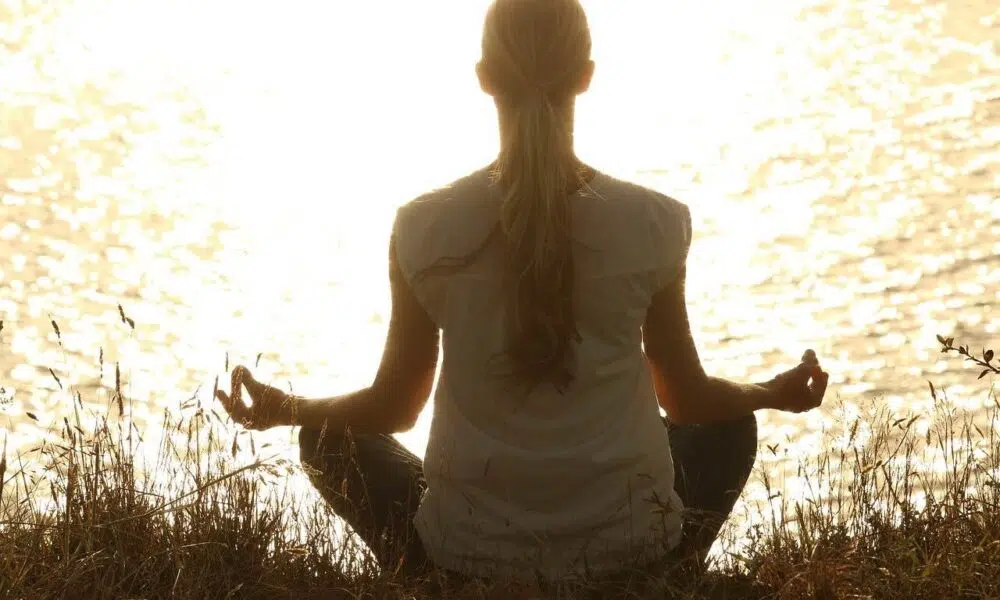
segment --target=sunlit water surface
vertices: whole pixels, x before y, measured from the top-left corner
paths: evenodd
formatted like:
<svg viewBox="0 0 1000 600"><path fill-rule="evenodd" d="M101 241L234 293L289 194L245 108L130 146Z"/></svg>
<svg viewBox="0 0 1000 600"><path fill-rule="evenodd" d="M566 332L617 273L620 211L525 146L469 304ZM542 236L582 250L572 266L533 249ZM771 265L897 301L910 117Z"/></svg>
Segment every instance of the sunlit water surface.
<svg viewBox="0 0 1000 600"><path fill-rule="evenodd" d="M369 384L380 356L387 323L386 247L395 207L490 160L497 145L493 109L473 80L483 1L326 3L217 0L81 0L52 4L6 0L0 4L0 330L0 415L13 450L27 448L71 410L73 392L98 415L108 412L117 363L130 410L153 438L164 411L210 404L213 381L229 362L256 365L258 375L304 394L331 395ZM765 380L814 347L831 373L831 395L851 406L880 402L900 412L929 410L928 379L975 415L988 403L988 386L954 358L939 353L934 334L948 333L976 348L998 341L1000 280L1000 7L987 0L963 3L794 0L698 2L589 2L599 69L592 91L579 102L578 150L604 171L660 189L690 204L697 232L689 263L689 306L703 360L711 373L740 380ZM760 458L788 466L795 455L819 453L818 432L831 422L828 412L803 415L761 414L762 443L789 452L764 452ZM419 455L426 440L429 410L403 441ZM292 454L288 431L265 434Z"/></svg>

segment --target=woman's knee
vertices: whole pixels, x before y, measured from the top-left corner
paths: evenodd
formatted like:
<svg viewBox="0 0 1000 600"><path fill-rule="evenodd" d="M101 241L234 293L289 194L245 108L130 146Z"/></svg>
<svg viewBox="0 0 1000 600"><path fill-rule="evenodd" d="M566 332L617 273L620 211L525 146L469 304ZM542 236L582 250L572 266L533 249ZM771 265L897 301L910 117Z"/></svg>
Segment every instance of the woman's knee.
<svg viewBox="0 0 1000 600"><path fill-rule="evenodd" d="M733 437L734 444L748 453L756 454L758 439L758 425L755 412L732 422L732 431L730 432Z"/></svg>
<svg viewBox="0 0 1000 600"><path fill-rule="evenodd" d="M742 418L737 420L737 428L741 439L754 442L756 444L758 433L758 425L756 415L754 412Z"/></svg>
<svg viewBox="0 0 1000 600"><path fill-rule="evenodd" d="M313 464L318 453L317 448L319 440L318 432L313 429L305 427L301 427L299 432L298 439L300 455L300 461L304 464Z"/></svg>
<svg viewBox="0 0 1000 600"><path fill-rule="evenodd" d="M329 430L301 427L299 433L300 462L311 467L321 469L326 460L331 456L341 454L346 440L343 433L333 433Z"/></svg>
<svg viewBox="0 0 1000 600"><path fill-rule="evenodd" d="M733 420L716 423L710 426L714 429L710 437L724 442L725 453L729 455L729 460L733 460L741 465L745 465L747 472L751 469L756 459L758 444L758 429L756 415L752 413L746 416Z"/></svg>
<svg viewBox="0 0 1000 600"><path fill-rule="evenodd" d="M732 423L731 431L727 433L736 454L745 461L747 474L753 467L756 460L758 444L758 427L756 415L752 413L749 415L737 420Z"/></svg>

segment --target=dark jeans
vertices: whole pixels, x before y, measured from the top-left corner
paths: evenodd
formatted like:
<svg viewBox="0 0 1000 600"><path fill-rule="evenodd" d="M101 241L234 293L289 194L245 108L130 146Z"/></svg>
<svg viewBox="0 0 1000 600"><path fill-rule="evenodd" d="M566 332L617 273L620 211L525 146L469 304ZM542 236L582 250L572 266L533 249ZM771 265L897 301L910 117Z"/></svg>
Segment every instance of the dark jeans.
<svg viewBox="0 0 1000 600"><path fill-rule="evenodd" d="M425 485L422 475L422 461L389 435L367 435L349 436L344 433L302 428L299 436L301 457L313 483L338 515L350 524L374 555L381 568L393 571L400 568L409 574L422 574L432 568L412 521ZM742 419L706 425L674 425L666 421L676 473L675 488L685 505L684 541L670 559L694 564L696 570L702 568L707 554L747 480L756 457L757 441L757 419L752 415Z"/></svg>

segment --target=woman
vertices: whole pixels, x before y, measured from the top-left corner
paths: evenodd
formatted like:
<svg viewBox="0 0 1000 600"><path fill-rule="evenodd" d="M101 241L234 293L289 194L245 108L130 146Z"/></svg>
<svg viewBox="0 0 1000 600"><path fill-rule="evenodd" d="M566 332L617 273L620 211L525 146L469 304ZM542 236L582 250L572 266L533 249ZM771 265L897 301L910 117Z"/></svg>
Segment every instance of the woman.
<svg viewBox="0 0 1000 600"><path fill-rule="evenodd" d="M331 399L303 399L256 381L244 366L233 370L231 392L217 394L234 420L248 427L300 426L301 456L320 492L367 543L383 567L415 571L435 567L471 576L523 579L596 576L693 557L700 565L746 481L756 454L756 409L804 411L821 405L828 378L812 354L800 365L764 384L743 385L705 375L692 339L685 306L685 261L692 235L688 207L657 192L613 178L579 162L573 149L574 100L589 87L594 68L588 22L578 0L496 0L486 16L478 74L482 90L495 99L502 144L495 163L401 207L396 216L388 253L392 311L383 358L371 387ZM412 428L434 385L441 334L443 358L425 460L412 455L389 435ZM243 385L254 403L242 402Z"/></svg>

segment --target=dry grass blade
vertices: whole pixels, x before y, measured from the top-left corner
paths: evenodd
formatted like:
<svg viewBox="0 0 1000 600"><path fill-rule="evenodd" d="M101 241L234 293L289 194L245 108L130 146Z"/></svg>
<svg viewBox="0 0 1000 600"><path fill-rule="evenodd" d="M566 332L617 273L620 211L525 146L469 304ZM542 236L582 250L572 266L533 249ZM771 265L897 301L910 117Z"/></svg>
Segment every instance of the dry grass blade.
<svg viewBox="0 0 1000 600"><path fill-rule="evenodd" d="M57 375L52 368L48 368L48 370L50 374L57 383L61 391L63 388L63 386L60 379Z"/></svg>
<svg viewBox="0 0 1000 600"><path fill-rule="evenodd" d="M8 437L5 431L2 452L0 455L0 504L2 504L3 492L5 485L5 478L7 466L7 447Z"/></svg>
<svg viewBox="0 0 1000 600"><path fill-rule="evenodd" d="M50 319L50 322L56 334L59 345L62 346L62 341L60 329L57 323L54 319Z"/></svg>
<svg viewBox="0 0 1000 600"><path fill-rule="evenodd" d="M119 409L119 416L124 416L123 396L121 389L121 385L120 364L116 362L115 369L115 391L114 395Z"/></svg>

